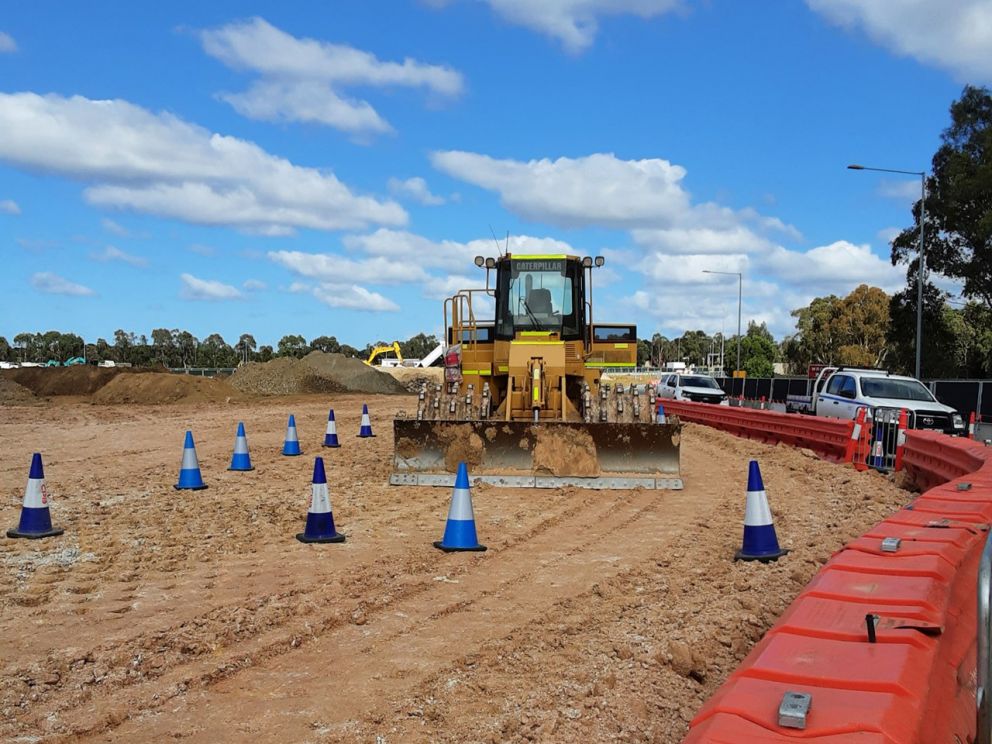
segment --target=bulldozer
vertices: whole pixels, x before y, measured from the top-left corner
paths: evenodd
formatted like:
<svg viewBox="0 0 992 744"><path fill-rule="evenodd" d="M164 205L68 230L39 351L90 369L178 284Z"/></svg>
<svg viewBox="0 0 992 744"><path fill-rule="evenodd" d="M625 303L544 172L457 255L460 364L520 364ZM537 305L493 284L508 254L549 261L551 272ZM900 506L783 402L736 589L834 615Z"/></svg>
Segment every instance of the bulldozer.
<svg viewBox="0 0 992 744"><path fill-rule="evenodd" d="M635 324L603 323L593 320L592 273L606 263L603 257L502 254L497 257L475 257L475 264L486 271L485 288L460 290L443 302L443 328L447 331L443 382L425 383L418 393L416 416L401 414L394 420L394 465L391 484L452 486L459 461L468 465L473 481L502 486L548 488L571 486L599 489L682 489L679 465L680 424L675 418L658 424L654 388L603 380L604 370L633 371L637 361L637 336Z"/></svg>

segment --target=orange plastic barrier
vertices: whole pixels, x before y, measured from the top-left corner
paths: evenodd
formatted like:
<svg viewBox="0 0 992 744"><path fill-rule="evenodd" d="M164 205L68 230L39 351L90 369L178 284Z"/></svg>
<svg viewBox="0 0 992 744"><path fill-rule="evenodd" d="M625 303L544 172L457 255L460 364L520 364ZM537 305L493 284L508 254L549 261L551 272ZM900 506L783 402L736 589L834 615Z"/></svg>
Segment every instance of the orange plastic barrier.
<svg viewBox="0 0 992 744"><path fill-rule="evenodd" d="M789 414L766 410L670 400L661 400L667 415L676 415L682 420L711 426L739 436L771 443L784 443L812 450L826 459L834 461L845 461L848 451L855 422L841 419L810 416L801 414Z"/></svg>
<svg viewBox="0 0 992 744"><path fill-rule="evenodd" d="M837 552L693 719L686 744L766 744L801 741L822 744L929 744L933 742L972 741L975 735L976 582L978 561L992 518L992 448L930 432L909 431L906 438L904 460L908 471L930 490ZM804 730L779 726L778 708L786 691L811 694L812 700ZM871 615L875 642L869 642L866 615ZM898 538L898 548L882 544L886 538Z"/></svg>

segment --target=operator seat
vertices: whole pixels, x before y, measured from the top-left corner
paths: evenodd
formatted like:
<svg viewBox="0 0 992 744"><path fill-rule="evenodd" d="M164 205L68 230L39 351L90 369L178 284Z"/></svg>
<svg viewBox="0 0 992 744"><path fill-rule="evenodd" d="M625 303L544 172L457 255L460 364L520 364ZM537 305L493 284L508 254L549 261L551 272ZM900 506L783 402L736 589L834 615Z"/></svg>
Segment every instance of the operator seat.
<svg viewBox="0 0 992 744"><path fill-rule="evenodd" d="M549 315L553 313L552 299L550 290L542 288L530 290L527 297L527 304L531 311L535 315L540 314Z"/></svg>

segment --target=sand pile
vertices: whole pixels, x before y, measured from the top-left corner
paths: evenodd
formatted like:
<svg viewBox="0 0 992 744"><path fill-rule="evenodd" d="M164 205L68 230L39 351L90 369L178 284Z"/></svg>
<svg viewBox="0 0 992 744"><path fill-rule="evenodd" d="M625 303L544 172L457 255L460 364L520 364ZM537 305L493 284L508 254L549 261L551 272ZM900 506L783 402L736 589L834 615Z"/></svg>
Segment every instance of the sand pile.
<svg viewBox="0 0 992 744"><path fill-rule="evenodd" d="M391 368L382 368L382 371L400 382L410 392L419 392L424 382L431 383L444 383L444 367L421 368L411 367L393 367Z"/></svg>
<svg viewBox="0 0 992 744"><path fill-rule="evenodd" d="M387 394L400 394L408 392L406 387L391 376L365 364L361 361L338 354L328 354L321 352L313 352L301 359L280 358L264 363L250 363L239 368L231 378L231 385L245 393L267 395L310 393L332 393L357 392Z"/></svg>
<svg viewBox="0 0 992 744"><path fill-rule="evenodd" d="M235 400L243 400L245 396L231 387L227 380L214 378L196 377L180 374L129 374L116 376L93 395L90 401L95 404L140 404L144 405L174 403L223 403Z"/></svg>
<svg viewBox="0 0 992 744"><path fill-rule="evenodd" d="M0 405L28 405L35 404L39 402L35 395L27 388L11 380L4 377L0 377Z"/></svg>
<svg viewBox="0 0 992 744"><path fill-rule="evenodd" d="M32 391L35 395L42 396L65 395L91 395L120 374L146 374L152 372L164 372L164 370L117 368L104 368L87 365L77 365L70 367L27 367L4 371L3 375Z"/></svg>

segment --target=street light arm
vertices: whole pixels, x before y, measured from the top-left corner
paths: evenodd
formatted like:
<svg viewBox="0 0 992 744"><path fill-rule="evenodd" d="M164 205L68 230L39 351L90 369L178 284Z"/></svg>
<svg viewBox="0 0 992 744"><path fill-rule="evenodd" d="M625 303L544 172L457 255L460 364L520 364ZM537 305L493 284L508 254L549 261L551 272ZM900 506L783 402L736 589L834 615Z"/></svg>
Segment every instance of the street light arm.
<svg viewBox="0 0 992 744"><path fill-rule="evenodd" d="M883 172L902 174L909 175L925 176L925 171L913 171L871 167L855 164L851 164L846 167L852 170L857 170Z"/></svg>

